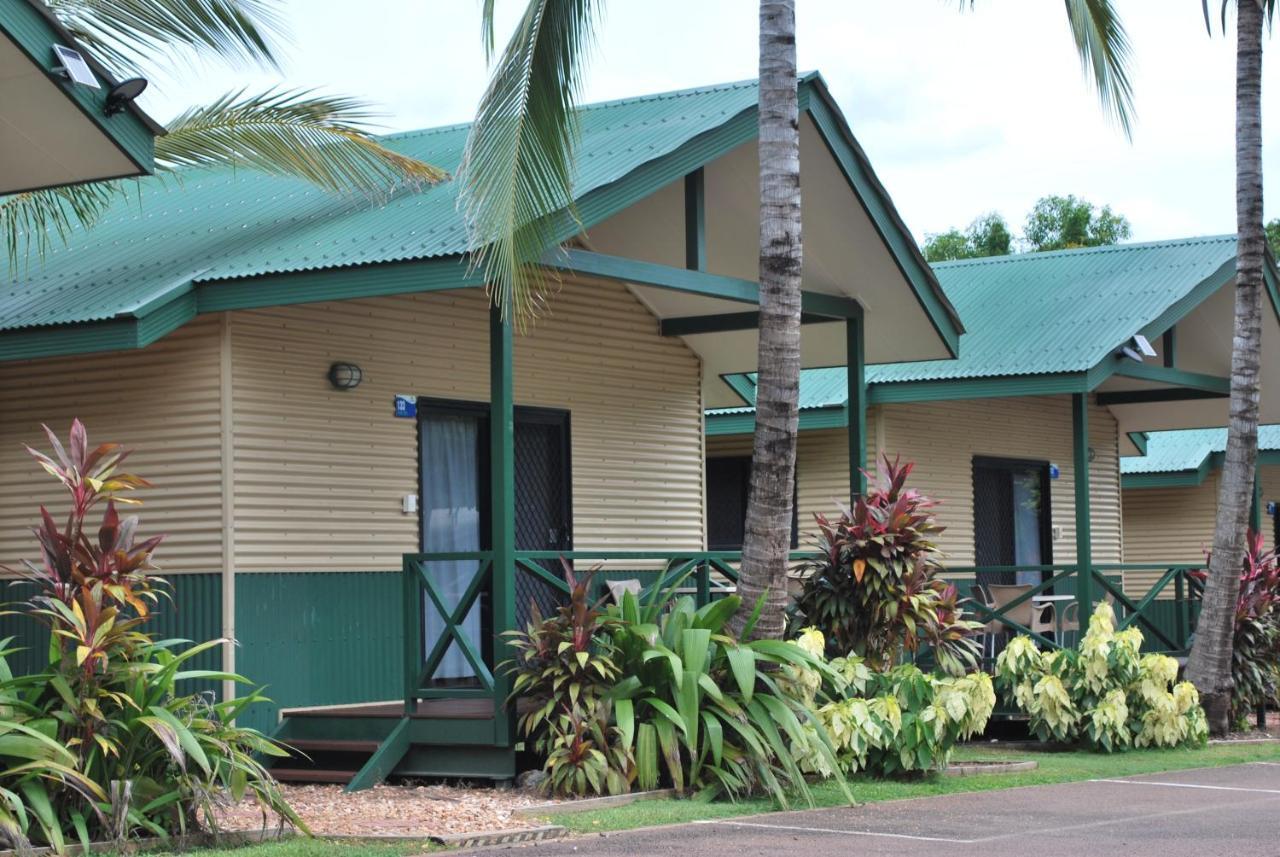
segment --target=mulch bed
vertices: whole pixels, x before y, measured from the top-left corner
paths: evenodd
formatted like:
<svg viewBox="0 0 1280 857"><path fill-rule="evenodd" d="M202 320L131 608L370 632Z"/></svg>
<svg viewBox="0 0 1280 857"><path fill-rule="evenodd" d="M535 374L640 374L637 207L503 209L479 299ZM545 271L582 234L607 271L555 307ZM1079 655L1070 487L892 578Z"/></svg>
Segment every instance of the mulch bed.
<svg viewBox="0 0 1280 857"><path fill-rule="evenodd" d="M341 836L405 836L418 837L492 830L507 830L528 827L530 820L513 815L514 810L548 802L545 797L534 792L485 788L464 788L441 785L383 785L351 794L344 793L340 785L282 785L281 789L290 804L316 835ZM261 811L251 799L217 812L221 829L235 831L254 831L263 829L264 821ZM273 817L265 820L267 829L277 829L280 820Z"/></svg>

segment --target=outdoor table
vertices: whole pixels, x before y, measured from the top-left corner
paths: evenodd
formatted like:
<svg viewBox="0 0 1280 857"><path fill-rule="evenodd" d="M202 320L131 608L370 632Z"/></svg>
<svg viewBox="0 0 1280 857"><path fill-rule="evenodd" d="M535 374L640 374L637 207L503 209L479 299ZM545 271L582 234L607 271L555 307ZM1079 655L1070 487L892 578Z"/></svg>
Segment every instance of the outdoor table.
<svg viewBox="0 0 1280 857"><path fill-rule="evenodd" d="M1033 595L1031 600L1038 607L1042 607L1046 604L1054 603L1055 607L1055 636L1057 641L1061 646L1063 638L1063 610L1059 608L1057 602L1064 606L1077 598L1074 594L1042 594Z"/></svg>

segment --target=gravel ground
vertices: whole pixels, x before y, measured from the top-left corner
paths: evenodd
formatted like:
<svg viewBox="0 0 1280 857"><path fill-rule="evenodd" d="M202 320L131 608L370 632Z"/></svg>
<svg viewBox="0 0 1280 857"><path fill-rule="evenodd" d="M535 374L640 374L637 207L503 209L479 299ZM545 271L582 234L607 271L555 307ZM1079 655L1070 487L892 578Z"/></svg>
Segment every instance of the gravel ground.
<svg viewBox="0 0 1280 857"><path fill-rule="evenodd" d="M512 818L512 810L548 801L534 792L485 788L465 788L437 785L382 785L352 794L343 793L341 785L282 785L281 788L289 802L315 834L322 835L384 835L417 836L527 827L531 823L526 819ZM263 814L251 800L219 812L220 826L227 830L258 830L263 828ZM267 819L267 829L275 829L279 820Z"/></svg>

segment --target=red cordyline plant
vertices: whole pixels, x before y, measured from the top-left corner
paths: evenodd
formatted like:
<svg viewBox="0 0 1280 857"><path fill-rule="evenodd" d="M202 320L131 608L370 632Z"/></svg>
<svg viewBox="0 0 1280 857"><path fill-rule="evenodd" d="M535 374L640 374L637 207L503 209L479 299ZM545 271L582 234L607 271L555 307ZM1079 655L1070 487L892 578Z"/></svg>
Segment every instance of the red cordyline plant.
<svg viewBox="0 0 1280 857"><path fill-rule="evenodd" d="M818 530L816 554L801 567L807 573L797 607L804 623L823 630L831 654L858 653L876 669L890 669L903 651L914 652L928 643L941 667L954 673L976 664L976 643L969 637L979 625L963 618L955 587L934 577L939 568L939 551L933 540L944 528L935 523L935 501L905 484L915 465L885 456L879 483L833 521L820 514L815 515Z"/></svg>
<svg viewBox="0 0 1280 857"><path fill-rule="evenodd" d="M1277 691L1280 686L1280 564L1275 550L1267 551L1261 534L1250 529L1246 539L1246 548L1236 609L1233 644L1233 671L1232 718L1241 721L1259 707L1280 702ZM1191 573L1202 581L1206 579L1207 574L1204 570ZM1206 568L1208 564L1208 554L1206 550Z"/></svg>
<svg viewBox="0 0 1280 857"><path fill-rule="evenodd" d="M60 526L45 505L40 507L40 524L32 529L40 548L39 562L25 561L15 574L38 587L30 602L32 614L47 624L61 647L74 646L77 664L88 670L103 666L112 645L127 641L121 637L146 620L159 595L160 578L152 576L151 555L164 536L156 536L142 540L136 538L138 518L120 516L115 505L138 503L126 493L150 485L140 477L120 470L129 452L113 442L90 448L84 424L75 419L65 447L50 428L43 426L53 451L51 456L27 446L28 453L66 488L71 502L64 525ZM105 500L106 507L96 532L89 532L87 518Z"/></svg>

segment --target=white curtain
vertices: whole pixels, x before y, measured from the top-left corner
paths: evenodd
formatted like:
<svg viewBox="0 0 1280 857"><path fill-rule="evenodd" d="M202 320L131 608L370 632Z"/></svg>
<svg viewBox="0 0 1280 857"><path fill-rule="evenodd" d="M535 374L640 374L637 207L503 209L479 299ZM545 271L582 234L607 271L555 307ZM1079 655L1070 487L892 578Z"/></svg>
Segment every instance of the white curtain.
<svg viewBox="0 0 1280 857"><path fill-rule="evenodd" d="M1014 559L1016 565L1042 565L1041 534L1041 479L1038 471L1015 471L1013 475L1013 487ZM1016 584L1039 584L1044 578L1041 571L1017 571Z"/></svg>
<svg viewBox="0 0 1280 857"><path fill-rule="evenodd" d="M477 447L479 426L476 417L443 415L424 415L420 422L421 440L421 471L424 552L449 552L476 551L480 550L480 528ZM475 561L428 562L426 569L449 611L455 608L479 568ZM456 642L451 642L433 678L468 678L476 675ZM445 622L429 598L424 603L425 658L445 630ZM482 649L479 604L478 598L460 627L478 655Z"/></svg>

